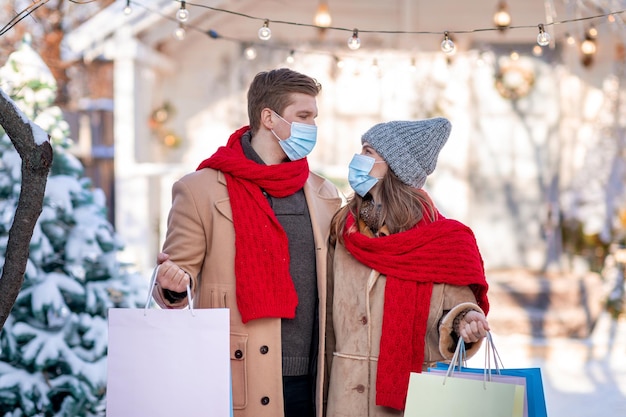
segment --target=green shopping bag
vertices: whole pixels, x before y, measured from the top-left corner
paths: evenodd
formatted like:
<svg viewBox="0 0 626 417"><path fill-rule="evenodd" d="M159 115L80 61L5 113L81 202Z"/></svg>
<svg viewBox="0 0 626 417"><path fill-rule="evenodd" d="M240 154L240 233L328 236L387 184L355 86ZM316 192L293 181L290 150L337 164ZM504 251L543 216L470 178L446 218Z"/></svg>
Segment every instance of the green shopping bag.
<svg viewBox="0 0 626 417"><path fill-rule="evenodd" d="M460 338L453 358L445 374L429 373L411 373L410 378L404 417L499 417L523 417L525 396L525 387L523 383L517 384L492 381L489 377L489 369L486 369L481 379L471 379L455 376L455 364L463 361L465 356L464 344Z"/></svg>
<svg viewBox="0 0 626 417"><path fill-rule="evenodd" d="M404 417L501 417L523 417L524 386L497 382L454 377L426 372L427 373L411 373Z"/></svg>
<svg viewBox="0 0 626 417"><path fill-rule="evenodd" d="M504 368L501 360L495 348L491 334L488 334L487 340L486 355L490 348L494 355L494 361L495 367L489 370L487 377L496 380L503 378L509 378L513 377L525 379L525 388L526 404L524 417L547 417L547 411L546 402L541 371L540 367L520 368ZM468 368L460 362L455 364L454 373L459 376L463 374L485 374L485 369L479 368ZM434 370L436 371L447 372L450 365L445 363L437 363L434 367L429 369L429 372Z"/></svg>

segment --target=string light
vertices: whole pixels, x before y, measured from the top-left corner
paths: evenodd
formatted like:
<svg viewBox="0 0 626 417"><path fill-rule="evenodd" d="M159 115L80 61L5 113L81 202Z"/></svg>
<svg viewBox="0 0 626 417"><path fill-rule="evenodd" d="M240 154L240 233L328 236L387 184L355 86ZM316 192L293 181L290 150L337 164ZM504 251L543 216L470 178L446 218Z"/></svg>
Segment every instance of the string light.
<svg viewBox="0 0 626 417"><path fill-rule="evenodd" d="M177 12L176 16L178 21L181 22L186 22L189 18L189 13L187 9L186 8L186 2L185 0L181 0L181 4L179 9Z"/></svg>
<svg viewBox="0 0 626 417"><path fill-rule="evenodd" d="M295 51L293 50L291 50L290 53L286 59L286 62L289 64L293 64L295 61Z"/></svg>
<svg viewBox="0 0 626 417"><path fill-rule="evenodd" d="M266 41L270 39L272 35L271 29L269 27L269 21L267 18L264 22L263 26L259 29L258 34L259 39Z"/></svg>
<svg viewBox="0 0 626 417"><path fill-rule="evenodd" d="M590 26L587 30L585 34L584 40L580 43L580 50L582 55L581 62L585 67L589 67L593 63L594 57L597 51L596 37L598 33L596 28L594 26Z"/></svg>
<svg viewBox="0 0 626 417"><path fill-rule="evenodd" d="M601 14L571 19L566 19L558 21L550 21L546 24L539 24L539 33L537 36L537 43L541 46L547 46L551 41L551 35L545 32L544 26L552 26L575 22L584 21L600 18L606 18L608 21L615 20L615 16L626 12L626 9L622 10L616 10ZM269 19L263 19L242 13L214 7L188 2L183 0L179 0L181 3L181 9L187 9L182 5L187 3L190 5L220 12L228 13L251 19L260 20L264 20L264 25L259 31L259 37L263 40L268 40L271 36L271 31L269 28ZM442 33L437 31L408 31L386 30L362 30L361 32L369 33L390 34L422 34L429 35ZM241 44L243 40L230 37L225 37L212 30L206 30L188 25L185 27L193 29L208 35L214 39L218 38L237 42ZM448 54L454 54L457 50L447 31L444 34L444 40L441 45L442 50ZM360 40L358 36L359 29L352 29L353 34L348 40L348 45L350 49L355 50L360 48ZM466 30L455 30L454 34L464 34L497 30L502 30L496 26L491 28L481 28ZM277 23L291 25L314 27L320 29L321 27L316 25L285 21L273 21ZM143 8L158 14L167 19L175 19L160 13L160 12L140 3L132 2ZM507 29L527 29L533 27L525 25L521 26L510 26L510 23ZM0 36L15 24L11 23L5 27L0 28ZM351 29L337 27L330 27L329 25L328 29L340 31L347 31ZM125 14L130 13L130 0L126 0ZM572 37L567 37L567 43L575 42ZM501 0L501 5L505 3L505 0ZM325 0L319 0L325 3Z"/></svg>
<svg viewBox="0 0 626 417"><path fill-rule="evenodd" d="M352 50L357 50L360 48L361 42L358 36L358 29L355 28L353 31L353 35L349 38L347 43L349 48Z"/></svg>
<svg viewBox="0 0 626 417"><path fill-rule="evenodd" d="M506 30L510 26L511 22L511 17L508 11L508 7L506 1L502 0L498 3L498 7L493 17L493 21L495 26L501 31Z"/></svg>
<svg viewBox="0 0 626 417"><path fill-rule="evenodd" d="M249 60L253 60L257 57L257 53L256 49L252 46L249 46L245 48L244 52L244 56Z"/></svg>
<svg viewBox="0 0 626 417"><path fill-rule="evenodd" d="M537 36L537 43L541 46L545 46L549 44L551 40L551 38L549 34L544 30L544 26L543 24L539 24L538 26L539 30L539 34Z"/></svg>
<svg viewBox="0 0 626 417"><path fill-rule="evenodd" d="M127 0L126 2L126 6L125 6L123 11L125 15L129 16L132 12L132 9L130 5L130 0Z"/></svg>
<svg viewBox="0 0 626 417"><path fill-rule="evenodd" d="M185 39L186 35L186 31L182 23L179 23L179 26L175 29L174 34L173 34L176 39L181 41Z"/></svg>
<svg viewBox="0 0 626 417"><path fill-rule="evenodd" d="M445 54L450 55L455 53L456 49L454 42L449 38L449 34L446 30L446 32L444 32L444 39L441 44L441 49Z"/></svg>
<svg viewBox="0 0 626 417"><path fill-rule="evenodd" d="M595 43L595 40L588 36L583 40L580 47L581 51L584 55L592 55L596 53L597 47Z"/></svg>
<svg viewBox="0 0 626 417"><path fill-rule="evenodd" d="M323 29L330 27L332 23L332 19L328 9L328 5L326 1L321 1L315 15L314 20L314 24L319 27Z"/></svg>

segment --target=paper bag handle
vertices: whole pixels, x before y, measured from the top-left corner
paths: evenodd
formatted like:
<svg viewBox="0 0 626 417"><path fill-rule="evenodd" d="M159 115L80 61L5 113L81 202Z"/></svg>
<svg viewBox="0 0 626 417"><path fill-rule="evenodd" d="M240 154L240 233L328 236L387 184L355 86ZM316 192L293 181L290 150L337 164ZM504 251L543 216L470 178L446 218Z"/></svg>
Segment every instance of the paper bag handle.
<svg viewBox="0 0 626 417"><path fill-rule="evenodd" d="M492 357L493 359L493 365L497 374L500 374L500 370L504 368L502 361L493 341L492 334L488 331L486 337L485 356L485 362L483 368L484 382L492 380L491 375L492 377ZM458 362L458 369L460 372L466 361L466 354L465 345L462 338L460 336L456 348L450 363L444 379L444 385L446 377L451 377L454 375L454 371Z"/></svg>
<svg viewBox="0 0 626 417"><path fill-rule="evenodd" d="M144 308L145 311L149 308L151 300L153 299L153 289L156 284L156 280L157 274L159 267L158 263L153 270L149 287L147 299ZM189 310L191 311L192 316L195 316L193 309L193 301L189 284L186 288L187 293Z"/></svg>

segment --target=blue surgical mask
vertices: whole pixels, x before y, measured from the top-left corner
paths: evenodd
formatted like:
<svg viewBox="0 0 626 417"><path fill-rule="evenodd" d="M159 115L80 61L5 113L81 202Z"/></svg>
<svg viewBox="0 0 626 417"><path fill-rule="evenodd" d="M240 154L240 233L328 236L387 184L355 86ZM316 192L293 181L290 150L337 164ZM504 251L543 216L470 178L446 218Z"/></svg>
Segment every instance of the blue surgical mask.
<svg viewBox="0 0 626 417"><path fill-rule="evenodd" d="M379 180L381 178L374 177L369 174L376 163L381 163L385 161L377 161L372 157L360 154L355 154L349 165L349 170L348 179L350 185L356 193L362 197L365 197L372 188Z"/></svg>
<svg viewBox="0 0 626 417"><path fill-rule="evenodd" d="M277 134L272 130L271 131L278 140L281 147L287 156L292 162L306 157L313 149L316 143L317 135L317 126L296 122L291 123L287 121L275 112L274 112L277 116L291 127L291 132L289 137L283 140L279 138Z"/></svg>

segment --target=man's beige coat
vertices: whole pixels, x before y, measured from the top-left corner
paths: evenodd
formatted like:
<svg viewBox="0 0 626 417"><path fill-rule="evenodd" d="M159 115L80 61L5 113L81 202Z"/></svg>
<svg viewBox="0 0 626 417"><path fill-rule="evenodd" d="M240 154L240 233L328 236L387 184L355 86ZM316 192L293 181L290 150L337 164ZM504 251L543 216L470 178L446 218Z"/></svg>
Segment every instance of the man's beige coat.
<svg viewBox="0 0 626 417"><path fill-rule="evenodd" d="M234 417L283 417L281 339L281 318L255 319L243 325L236 301L236 283L234 270L235 238L230 202L223 173L212 169L203 169L187 175L175 183L172 190L172 205L168 221L168 229L163 251L193 278L194 308L230 308L230 356L232 370ZM317 285L319 300L319 356L317 360L317 416L322 417L322 391L324 372L324 334L326 315L326 268L329 225L333 215L340 207L342 200L333 184L312 172L303 188L310 213L316 250ZM163 307L180 308L186 306L186 300L176 305L169 305L157 287L154 292L156 301ZM173 401L184 401L184 399L169 399Z"/></svg>

